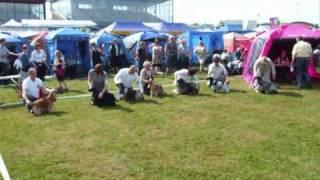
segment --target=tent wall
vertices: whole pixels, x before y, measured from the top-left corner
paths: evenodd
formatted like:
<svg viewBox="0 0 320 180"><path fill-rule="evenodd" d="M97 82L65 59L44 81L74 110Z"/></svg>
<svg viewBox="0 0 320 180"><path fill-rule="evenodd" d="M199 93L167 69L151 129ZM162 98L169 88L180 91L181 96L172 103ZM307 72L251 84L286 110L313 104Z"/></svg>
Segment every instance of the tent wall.
<svg viewBox="0 0 320 180"><path fill-rule="evenodd" d="M78 65L79 63L84 71L89 71L91 67L90 56L89 46L89 42L88 38L58 38L60 37L56 38L57 39L47 41L48 62L52 65L53 63L55 58L54 54L56 50L60 50L63 54L65 58L66 61L71 60L69 59L76 60Z"/></svg>
<svg viewBox="0 0 320 180"><path fill-rule="evenodd" d="M200 41L201 38L204 43L208 53L209 54L213 53L215 51L220 51L224 49L223 34L222 32L203 32L191 31L181 35L180 38L185 39L187 43L187 47L192 51L192 56L191 63L193 64L197 64L198 62L197 56L194 50L196 48Z"/></svg>
<svg viewBox="0 0 320 180"><path fill-rule="evenodd" d="M117 43L121 50L120 51L125 55L126 59L124 63L124 66L128 66L132 64L134 64L134 59L132 55L131 55L129 51L126 47L123 41L120 37L116 36L110 34L102 33L90 41L96 43L98 47L102 47L102 45L104 45L103 50L104 55L109 56L109 49L113 40L117 40Z"/></svg>

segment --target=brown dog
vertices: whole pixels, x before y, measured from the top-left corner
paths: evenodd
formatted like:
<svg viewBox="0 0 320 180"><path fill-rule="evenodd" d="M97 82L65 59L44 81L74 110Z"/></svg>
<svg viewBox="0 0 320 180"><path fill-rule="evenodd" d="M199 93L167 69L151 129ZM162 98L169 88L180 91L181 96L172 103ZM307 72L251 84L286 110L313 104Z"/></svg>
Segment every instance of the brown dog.
<svg viewBox="0 0 320 180"><path fill-rule="evenodd" d="M150 96L153 97L161 97L165 95L165 92L162 86L154 83L153 82L150 86L149 84L150 92Z"/></svg>
<svg viewBox="0 0 320 180"><path fill-rule="evenodd" d="M43 115L41 114L47 113L51 113L53 109L54 102L56 101L56 93L55 91L51 91L48 96L44 97L39 99L34 102L33 101L32 112L35 116Z"/></svg>

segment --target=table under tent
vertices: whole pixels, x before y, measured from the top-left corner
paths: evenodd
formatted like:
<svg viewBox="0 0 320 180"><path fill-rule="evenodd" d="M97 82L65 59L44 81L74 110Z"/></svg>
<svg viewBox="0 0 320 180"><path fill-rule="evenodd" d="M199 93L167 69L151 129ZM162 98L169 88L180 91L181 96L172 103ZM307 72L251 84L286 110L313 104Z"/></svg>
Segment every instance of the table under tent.
<svg viewBox="0 0 320 180"><path fill-rule="evenodd" d="M247 82L251 84L253 80L253 68L254 64L258 58L262 56L266 56L275 61L276 58L280 56L281 52L285 51L291 63L292 51L293 47L296 42L296 38L301 37L306 41L312 44L312 47L315 48L320 44L320 31L309 24L305 23L290 23L292 24L283 25L275 29L271 30L259 35L254 39L248 52L248 55L244 65L243 77ZM293 80L294 74L290 72L290 68L289 65L285 66L276 64L277 74L281 73L283 75L284 73L285 79L277 79L286 81L289 79ZM313 62L309 66L309 74L312 78L316 79L320 79L320 73L316 69L315 65L318 64Z"/></svg>
<svg viewBox="0 0 320 180"><path fill-rule="evenodd" d="M55 51L60 50L64 56L67 68L69 66L76 66L77 68L76 73L82 74L86 74L91 68L90 54L89 45L89 34L81 31L69 28L64 28L51 32L45 36L46 44L46 48L48 55L48 60L50 65L52 65L54 61L55 57Z"/></svg>

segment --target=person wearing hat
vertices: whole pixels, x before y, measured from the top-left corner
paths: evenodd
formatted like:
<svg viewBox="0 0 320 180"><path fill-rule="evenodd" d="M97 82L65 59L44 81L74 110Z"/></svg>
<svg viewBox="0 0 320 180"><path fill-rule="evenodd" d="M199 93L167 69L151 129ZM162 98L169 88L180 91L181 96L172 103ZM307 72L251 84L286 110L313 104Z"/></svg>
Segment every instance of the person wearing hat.
<svg viewBox="0 0 320 180"><path fill-rule="evenodd" d="M18 56L20 56L17 54L9 51L6 46L5 47L6 42L4 38L1 38L0 41L0 76L5 76L9 74L10 69L10 65L8 57L9 55Z"/></svg>
<svg viewBox="0 0 320 180"><path fill-rule="evenodd" d="M35 44L35 49L31 54L31 56L30 61L37 70L37 77L39 78L43 81L45 80L45 76L48 68L47 67L47 56L44 50L42 49L40 44L38 43Z"/></svg>
<svg viewBox="0 0 320 180"><path fill-rule="evenodd" d="M200 89L199 79L198 78L196 74L196 70L194 69L182 69L175 72L174 75L175 81L174 79L174 84L176 88L175 91L176 94L190 94L195 95L199 93Z"/></svg>
<svg viewBox="0 0 320 180"><path fill-rule="evenodd" d="M154 84L155 72L152 68L152 65L150 61L145 61L143 64L143 68L140 73L140 78L143 86L144 92L145 94L149 95L150 93L150 86L148 85L152 85L153 82Z"/></svg>
<svg viewBox="0 0 320 180"><path fill-rule="evenodd" d="M254 79L253 86L258 93L264 93L268 94L269 93L273 93L277 92L277 87L272 81L270 78L271 76L274 81L276 78L276 73L274 64L270 58L266 57L262 57L258 58L254 65L253 71Z"/></svg>
<svg viewBox="0 0 320 180"><path fill-rule="evenodd" d="M209 65L208 72L208 77L207 75L208 82L208 86L215 92L220 92L227 93L230 91L229 87L229 83L228 72L225 67L221 62L221 58L219 54L214 54L212 58L213 63Z"/></svg>

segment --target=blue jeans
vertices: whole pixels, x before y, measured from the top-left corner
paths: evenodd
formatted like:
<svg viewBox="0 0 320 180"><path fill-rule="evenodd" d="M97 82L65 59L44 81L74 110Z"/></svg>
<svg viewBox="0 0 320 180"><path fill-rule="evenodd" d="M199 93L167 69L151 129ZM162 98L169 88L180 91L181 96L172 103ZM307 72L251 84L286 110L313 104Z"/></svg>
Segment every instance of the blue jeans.
<svg viewBox="0 0 320 180"><path fill-rule="evenodd" d="M310 83L311 80L309 75L308 72L309 62L309 58L296 58L296 74L297 86L300 87L300 88L305 86Z"/></svg>

